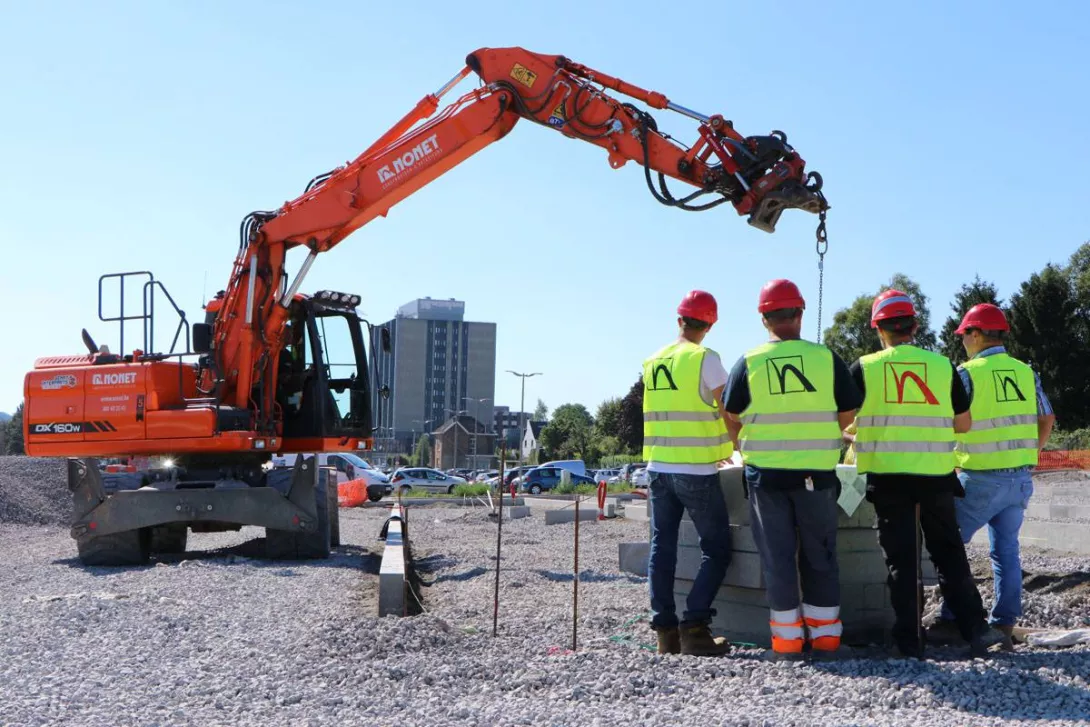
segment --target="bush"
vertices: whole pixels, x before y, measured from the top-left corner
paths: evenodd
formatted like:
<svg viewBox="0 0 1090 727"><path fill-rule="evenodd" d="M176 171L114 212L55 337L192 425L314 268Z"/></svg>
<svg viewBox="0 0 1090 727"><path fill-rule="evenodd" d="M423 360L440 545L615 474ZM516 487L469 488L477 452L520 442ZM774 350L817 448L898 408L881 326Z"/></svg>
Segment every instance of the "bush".
<svg viewBox="0 0 1090 727"><path fill-rule="evenodd" d="M1063 431L1058 429L1054 429L1050 436L1045 448L1048 450L1086 450L1090 449L1090 428L1083 428L1070 431Z"/></svg>
<svg viewBox="0 0 1090 727"><path fill-rule="evenodd" d="M636 463L642 461L638 456L632 455L609 455L601 458L599 462L599 468L604 469L609 469L618 468L623 465Z"/></svg>
<svg viewBox="0 0 1090 727"><path fill-rule="evenodd" d="M591 484L582 484L578 485L570 484L560 484L552 491L558 494L596 494L597 490L597 485Z"/></svg>
<svg viewBox="0 0 1090 727"><path fill-rule="evenodd" d="M487 495L490 491L489 485L482 483L477 483L473 484L462 484L455 486L453 494L456 496L482 496Z"/></svg>

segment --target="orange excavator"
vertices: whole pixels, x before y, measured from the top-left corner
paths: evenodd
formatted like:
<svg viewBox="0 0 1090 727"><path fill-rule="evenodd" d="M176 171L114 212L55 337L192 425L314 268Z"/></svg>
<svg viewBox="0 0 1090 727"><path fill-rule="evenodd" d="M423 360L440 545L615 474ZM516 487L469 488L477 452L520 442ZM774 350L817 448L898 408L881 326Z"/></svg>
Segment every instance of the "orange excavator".
<svg viewBox="0 0 1090 727"><path fill-rule="evenodd" d="M367 451L374 442L368 347L390 348L389 333L357 316L360 295L331 291L302 295L299 288L316 258L414 192L510 132L521 118L550 127L565 136L601 147L615 170L632 161L642 165L648 189L658 202L685 211L704 211L728 202L756 228L772 234L783 211L796 208L818 215L819 252L823 241L827 205L820 180L778 130L764 136L742 136L723 115L706 115L559 55L538 54L519 48L483 48L467 55L465 68L435 93L429 95L353 161L312 179L302 195L275 210L251 212L242 222L239 248L227 287L205 306L205 321L190 324L159 281L145 271L105 275L99 279L99 319L121 325L121 347L115 354L82 331L87 354L39 358L25 380L24 441L29 456L69 458L69 484L76 505L72 532L85 563L143 563L151 551L184 550L185 532L265 526L270 555L328 554L330 504L315 457L299 457L289 474L269 469L271 454ZM610 91L696 120L698 136L689 147L660 131L652 113L617 99ZM169 352L154 353L154 298L163 292L181 318ZM100 472L97 458L135 458L153 463L134 472ZM472 73L481 84L438 112L439 100ZM103 315L103 287L117 282L123 309L115 316ZM127 283L143 284L140 314L126 314L123 300ZM125 326L134 321L144 326L143 347L124 352ZM300 246L307 255L293 279L286 270L286 253ZM669 190L668 179L694 188L677 197ZM176 350L184 332L185 351Z"/></svg>

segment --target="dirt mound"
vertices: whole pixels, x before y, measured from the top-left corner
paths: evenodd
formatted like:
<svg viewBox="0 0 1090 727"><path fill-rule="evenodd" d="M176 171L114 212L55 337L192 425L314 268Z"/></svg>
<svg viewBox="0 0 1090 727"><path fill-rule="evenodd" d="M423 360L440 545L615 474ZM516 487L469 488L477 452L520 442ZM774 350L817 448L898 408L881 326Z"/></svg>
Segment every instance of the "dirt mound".
<svg viewBox="0 0 1090 727"><path fill-rule="evenodd" d="M33 525L65 525L69 522L71 511L71 496L67 488L67 473L65 459L43 459L20 456L0 456L0 522Z"/></svg>

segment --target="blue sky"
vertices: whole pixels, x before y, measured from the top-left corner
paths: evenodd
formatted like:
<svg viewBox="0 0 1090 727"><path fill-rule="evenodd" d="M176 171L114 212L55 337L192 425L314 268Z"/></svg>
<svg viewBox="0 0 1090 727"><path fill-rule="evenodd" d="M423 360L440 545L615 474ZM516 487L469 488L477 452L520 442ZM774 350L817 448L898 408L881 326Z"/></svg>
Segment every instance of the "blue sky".
<svg viewBox="0 0 1090 727"><path fill-rule="evenodd" d="M921 282L940 324L953 291L976 274L995 282L1006 297L1035 269L1062 260L1090 235L1089 6L1076 3L724 3L708 18L699 7L607 1L575 12L571 3L177 2L2 2L0 30L0 286L7 300L0 371L0 410L14 410L34 357L81 352L80 327L113 344L116 332L96 319L97 278L104 272L152 269L195 320L204 298L226 285L242 216L296 197L312 177L356 156L415 104L461 69L467 53L483 46L516 46L570 57L708 114L723 113L745 135L783 129L811 168L822 172L830 204L824 318L900 270ZM721 320L706 341L730 362L764 337L754 306L762 283L777 276L795 279L811 303L806 332L814 335L817 287L813 215L787 213L774 236L752 229L727 205L699 214L664 208L648 194L639 164L612 171L602 150L524 121L514 132L400 204L318 260L304 287L358 291L371 321L387 320L403 302L422 296L464 299L468 319L498 322L497 403L518 407L519 383L506 369L545 372L528 381L527 402L596 404L629 389L644 357L675 335L675 305L689 288L704 288L718 296ZM696 138L694 122L658 111L659 126L687 143Z"/></svg>

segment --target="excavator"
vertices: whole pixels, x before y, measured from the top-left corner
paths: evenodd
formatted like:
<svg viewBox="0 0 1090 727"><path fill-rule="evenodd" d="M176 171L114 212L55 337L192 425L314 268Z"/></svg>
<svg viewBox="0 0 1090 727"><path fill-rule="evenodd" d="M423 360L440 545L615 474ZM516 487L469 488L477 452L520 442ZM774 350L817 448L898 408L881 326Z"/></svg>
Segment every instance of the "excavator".
<svg viewBox="0 0 1090 727"><path fill-rule="evenodd" d="M783 211L796 208L819 216L819 248L828 207L819 173L809 171L782 131L745 137L721 114L706 115L563 56L512 48L481 48L467 55L464 67L436 92L427 96L354 160L312 179L300 196L271 211L253 211L242 220L239 246L226 288L205 305L204 321L191 324L150 271L109 274L99 278L99 319L119 322L122 343L115 353L83 331L86 354L39 358L25 378L24 441L29 456L66 458L74 507L71 531L82 561L90 566L145 563L152 552L184 552L187 531L237 530L245 525L264 527L269 557L323 557L328 555L337 503L317 465L317 453L367 451L375 443L368 347L390 351L389 331L358 316L359 295L331 290L304 295L299 288L317 258L418 190L510 132L523 119L603 149L613 170L633 161L642 166L648 190L659 203L684 211L706 211L728 202L755 228L773 234ZM652 113L616 96L625 96L652 108L676 113L697 122L697 138L687 146L660 130ZM180 317L170 351L154 353L154 299L163 292ZM121 293L121 311L115 316L103 315L104 287L117 283ZM481 83L439 111L440 100L472 73ZM143 347L124 351L125 325L143 324ZM268 466L273 453L298 453L293 470L284 472ZM126 284L143 285L136 314L123 309ZM293 278L286 269L286 255L302 247L306 256ZM667 180L688 185L688 193L675 196ZM114 462L108 472L98 460Z"/></svg>

